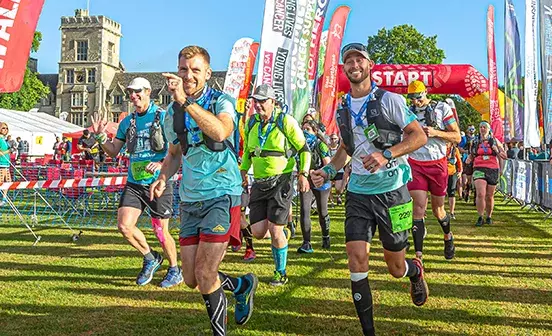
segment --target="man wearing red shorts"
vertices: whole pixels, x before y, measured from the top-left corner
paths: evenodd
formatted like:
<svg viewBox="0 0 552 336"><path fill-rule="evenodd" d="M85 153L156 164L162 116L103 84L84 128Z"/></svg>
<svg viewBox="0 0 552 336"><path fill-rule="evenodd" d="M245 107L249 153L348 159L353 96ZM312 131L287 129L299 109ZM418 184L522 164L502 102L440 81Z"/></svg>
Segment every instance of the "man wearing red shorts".
<svg viewBox="0 0 552 336"><path fill-rule="evenodd" d="M416 256L422 259L423 242L426 232L424 218L427 206L428 192L431 193L431 200L432 212L440 224L444 233L444 255L447 260L453 259L455 250L452 234L450 228L450 217L445 210L445 199L448 178L446 142L457 144L461 140L459 128L451 108L444 102L435 102L427 97L427 89L422 81L413 81L408 88L408 98L412 103L412 109L425 132L428 138L426 145L411 153L409 159L409 163L411 167L413 180L408 183L408 188L413 200L413 225L412 230Z"/></svg>

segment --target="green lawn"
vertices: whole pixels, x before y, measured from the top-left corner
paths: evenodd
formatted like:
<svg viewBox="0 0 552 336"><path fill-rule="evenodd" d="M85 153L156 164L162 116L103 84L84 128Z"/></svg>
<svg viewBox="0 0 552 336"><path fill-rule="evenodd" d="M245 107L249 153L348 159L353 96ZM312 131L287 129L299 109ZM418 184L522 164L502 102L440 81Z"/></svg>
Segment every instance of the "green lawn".
<svg viewBox="0 0 552 336"><path fill-rule="evenodd" d="M430 215L425 252L426 276L431 293L426 305L418 309L410 301L408 279L394 280L386 271L380 243L375 241L372 250L369 276L374 298L375 316L378 335L552 335L552 220L543 223L543 213L520 211L518 206L497 201L495 224L491 227L475 228L474 207L459 201L457 220L453 222L457 251L456 258L450 262L443 258L442 234L437 222ZM142 288L133 284L142 260L115 230L100 230L86 229L80 241L70 242L70 232L62 228L37 228L42 240L36 247L32 246L33 238L21 224L14 222L0 225L0 335L208 335L211 331L200 294L181 285L175 289L163 290L151 284ZM350 292L350 284L343 235L343 208L332 210L332 252L320 251L320 228L315 228L314 239L315 254L304 256L294 252L301 242L298 237L290 243L289 265L290 283L283 288L271 288L266 284L273 270L269 241L256 242L258 258L251 264L241 262L243 250L237 253L229 252L221 269L233 275L255 272L261 280L255 301L255 313L247 325L238 328L233 321L233 307L229 307L229 335L357 335L361 334ZM148 230L149 241L159 250L159 245ZM164 270L156 274L153 284L160 283Z"/></svg>

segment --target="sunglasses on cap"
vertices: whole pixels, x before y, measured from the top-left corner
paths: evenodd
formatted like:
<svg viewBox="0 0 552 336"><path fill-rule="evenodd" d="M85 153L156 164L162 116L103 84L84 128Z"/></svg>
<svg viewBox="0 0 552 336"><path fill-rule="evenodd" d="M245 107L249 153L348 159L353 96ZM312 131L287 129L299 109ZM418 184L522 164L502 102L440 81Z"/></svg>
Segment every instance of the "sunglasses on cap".
<svg viewBox="0 0 552 336"><path fill-rule="evenodd" d="M367 51L366 46L365 46L361 43L351 43L349 44L348 44L342 48L341 53L342 55L347 52L351 50L362 51L366 52Z"/></svg>
<svg viewBox="0 0 552 336"><path fill-rule="evenodd" d="M133 89L129 88L127 89L126 90L126 91L129 95L133 93L137 93L137 94L142 92L144 90L142 89Z"/></svg>

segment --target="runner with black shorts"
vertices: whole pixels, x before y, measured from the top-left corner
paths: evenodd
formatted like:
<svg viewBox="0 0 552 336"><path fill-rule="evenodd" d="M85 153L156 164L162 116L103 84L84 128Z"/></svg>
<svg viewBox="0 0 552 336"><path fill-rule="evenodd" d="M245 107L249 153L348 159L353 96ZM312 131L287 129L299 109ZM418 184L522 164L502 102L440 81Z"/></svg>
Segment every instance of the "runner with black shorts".
<svg viewBox="0 0 552 336"><path fill-rule="evenodd" d="M269 84L262 84L256 88L252 97L256 113L251 116L245 129L244 152L240 169L244 188L248 188L248 179L247 172L253 166L254 181L251 188L250 201L250 221L253 234L258 240L263 238L270 231L272 255L275 267L274 276L269 285L276 286L283 286L289 281L286 270L289 238L285 233L284 229L287 224L293 196L292 173L295 166L295 154L299 155L298 180L299 193L309 191L308 173L311 157L303 132L296 121L291 115L284 113L277 103L274 90Z"/></svg>
<svg viewBox="0 0 552 336"><path fill-rule="evenodd" d="M160 286L166 288L174 286L183 281L182 273L177 263L177 256L175 242L169 231L169 219L172 215L172 200L174 195L170 184L163 194L150 201L149 189L151 184L157 177L168 148L163 126L166 111L155 105L150 98L151 86L146 78L137 77L127 86L126 90L135 110L122 120L118 128L117 135L112 141L108 141L105 131L108 123L97 116L93 117L93 130L96 135L96 139L106 153L112 157L116 157L126 143L130 159L127 182L121 197L118 210L118 228L128 242L144 256L143 267L136 280L137 285L147 285L152 279L154 274L160 267L163 261L163 256L150 248L143 233L136 225L138 219L144 210L148 208L150 215L154 232L161 245L166 256L169 260L169 268Z"/></svg>
<svg viewBox="0 0 552 336"><path fill-rule="evenodd" d="M352 171L346 196L345 230L346 244L353 299L364 335L375 335L372 295L368 280L368 260L370 244L377 230L383 246L384 259L392 276L396 278L409 277L411 282L411 297L415 305L420 306L426 302L429 291L423 275L423 266L420 259L405 259L409 231L412 225L412 200L405 185L411 178L410 169L405 155L423 146L427 139L415 116L408 110L405 99L400 95L379 89L371 80L371 71L375 63L370 60L365 46L359 43L352 43L341 49L345 72L351 84L351 90L338 110L338 123L340 130L342 144L330 163L319 170L311 172L311 178L315 186L320 186L332 179L345 164L348 156L352 157Z"/></svg>
<svg viewBox="0 0 552 336"><path fill-rule="evenodd" d="M456 219L455 215L456 195L457 189L461 187L459 181L459 179L462 173L462 162L460 153L457 147L451 143L447 143L448 174L447 192L450 214L451 219Z"/></svg>
<svg viewBox="0 0 552 336"><path fill-rule="evenodd" d="M494 207L494 193L499 180L500 166L500 160L505 160L507 157L502 145L497 139L493 137L489 123L484 121L480 123L480 135L475 139L472 150L467 162L473 162L474 171L473 172L473 177L477 195L476 200L477 211L479 216L475 225L479 227L484 224L483 217L486 214L485 224L492 225L492 215Z"/></svg>

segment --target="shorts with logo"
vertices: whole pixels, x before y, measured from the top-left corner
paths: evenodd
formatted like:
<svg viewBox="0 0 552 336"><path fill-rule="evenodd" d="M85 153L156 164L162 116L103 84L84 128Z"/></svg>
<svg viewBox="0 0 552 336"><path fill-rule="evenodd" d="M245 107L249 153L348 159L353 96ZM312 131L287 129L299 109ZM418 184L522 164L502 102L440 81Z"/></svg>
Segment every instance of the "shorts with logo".
<svg viewBox="0 0 552 336"><path fill-rule="evenodd" d="M250 223L253 224L266 219L271 222L278 225L284 225L288 223L289 210L291 206L293 195L293 189L292 185L291 174L282 174L272 180L265 182L255 181L252 186L249 206L250 210Z"/></svg>
<svg viewBox="0 0 552 336"><path fill-rule="evenodd" d="M476 167L478 168L474 168L473 175L473 180L475 181L479 179L484 179L487 183L489 185L493 186L498 184L499 176L499 169L486 168L482 167Z"/></svg>
<svg viewBox="0 0 552 336"><path fill-rule="evenodd" d="M228 242L234 246L240 244L240 222L241 218L240 205L240 196L225 195L212 199L203 201L189 202L182 202L180 205L180 230L179 237L180 246L198 245L200 241L212 243L223 243Z"/></svg>
<svg viewBox="0 0 552 336"><path fill-rule="evenodd" d="M416 161L408 159L412 172L412 181L408 183L408 190L412 191L416 190L429 191L434 196L445 196L447 191L448 171L447 160L436 161L433 163L421 164Z"/></svg>
<svg viewBox="0 0 552 336"><path fill-rule="evenodd" d="M0 167L0 183L3 182L11 182L11 176L9 168L5 167Z"/></svg>
<svg viewBox="0 0 552 336"><path fill-rule="evenodd" d="M408 244L409 231L406 230L395 233L393 232L389 209L394 206L404 204L411 201L411 197L406 186L399 187L399 189L385 193L376 195L367 195L359 194L348 191L346 195L345 210L346 210L345 229L346 242L353 241L362 241L371 242L377 227L379 234L379 238L382 243L384 249L395 252L402 251Z"/></svg>
<svg viewBox="0 0 552 336"><path fill-rule="evenodd" d="M457 174L452 174L454 175L449 175L448 179L447 194L450 197L455 197L456 192L457 188L458 176Z"/></svg>
<svg viewBox="0 0 552 336"><path fill-rule="evenodd" d="M166 188L160 198L156 198L152 201L150 201L150 185L141 185L128 182L123 191L119 204L119 208L124 207L131 207L144 211L147 207L152 218L163 219L171 218L173 213L173 183L167 182Z"/></svg>

